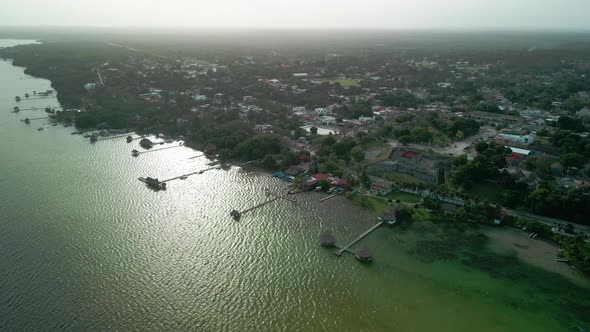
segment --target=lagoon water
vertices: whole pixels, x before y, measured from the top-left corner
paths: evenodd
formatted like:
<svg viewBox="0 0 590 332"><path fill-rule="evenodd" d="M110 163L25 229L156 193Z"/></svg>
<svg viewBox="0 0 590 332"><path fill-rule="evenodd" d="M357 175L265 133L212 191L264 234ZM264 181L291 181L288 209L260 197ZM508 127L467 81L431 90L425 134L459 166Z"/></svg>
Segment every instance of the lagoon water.
<svg viewBox="0 0 590 332"><path fill-rule="evenodd" d="M318 236L325 229L332 231L340 243L350 240L373 224L372 215L340 197L319 204L320 193L297 194L297 203L275 202L245 215L239 223L229 217L231 209L243 209L265 200L264 189L284 190L286 184L254 169L215 170L169 183L166 191L154 192L136 179L140 176L169 178L209 167L205 158L188 159L200 153L183 147L131 157L130 150L138 148L137 141L127 145L124 138L90 143L78 135L69 135L76 129L50 125L44 118L25 125L20 119L46 116L42 110L11 113L16 95L50 89L50 82L40 79L26 79L22 69L0 60L0 331L108 331L553 331L577 331L578 326L590 328L583 318L590 319L589 290L555 274L526 266L517 276L495 273L504 266L494 266L491 270L462 263L460 259L421 259L418 240L445 236L437 225L419 224L410 227L380 228L361 243L373 250L376 259L372 265L360 264L348 253L338 259L331 250L319 247ZM56 99L23 100L20 108L57 106Z"/></svg>

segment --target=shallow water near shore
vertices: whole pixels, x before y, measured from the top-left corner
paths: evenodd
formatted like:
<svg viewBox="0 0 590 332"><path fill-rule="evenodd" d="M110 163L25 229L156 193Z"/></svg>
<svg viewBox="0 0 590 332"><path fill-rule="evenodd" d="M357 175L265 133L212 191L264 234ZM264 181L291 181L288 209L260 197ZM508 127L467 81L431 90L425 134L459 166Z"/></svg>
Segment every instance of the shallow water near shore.
<svg viewBox="0 0 590 332"><path fill-rule="evenodd" d="M340 196L319 204L322 193L295 194L296 203L278 201L244 215L240 222L233 221L228 213L233 209L242 210L266 200L265 187L281 192L287 184L255 169L233 167L228 170L215 170L168 183L168 191L152 191L136 179L142 175L165 179L208 168L206 158L188 159L201 153L182 147L131 157L130 150L138 148L137 140L128 145L123 138L90 143L71 129L49 124L47 120L33 120L29 126L19 120L46 116L44 106L57 106L56 99L22 100L20 108L38 107L42 110L9 113L16 104L14 96L50 89L50 82L40 79L24 79L23 69L0 60L0 270L0 330L57 330L80 331L94 330L189 331L504 331L576 331L579 325L589 330L588 322L580 321L590 309L590 291L562 276L521 262L508 253L494 253L486 246L494 246L493 235L484 240L477 229L420 223L392 228L380 227L359 244L371 248L376 258L371 265L360 264L350 253L337 258L331 249L319 247L318 236L324 230L330 230L340 244L350 241L373 224L372 215ZM461 240L459 245L450 245L450 238Z"/></svg>

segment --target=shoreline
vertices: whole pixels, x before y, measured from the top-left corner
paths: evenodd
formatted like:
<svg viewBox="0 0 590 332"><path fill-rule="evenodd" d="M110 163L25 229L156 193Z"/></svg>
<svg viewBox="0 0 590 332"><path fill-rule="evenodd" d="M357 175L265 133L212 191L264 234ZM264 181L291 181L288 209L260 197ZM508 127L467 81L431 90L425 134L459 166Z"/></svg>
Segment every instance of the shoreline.
<svg viewBox="0 0 590 332"><path fill-rule="evenodd" d="M572 272L571 268L565 264L561 263L555 265L556 261L548 257L538 250L537 245L529 245L532 249L532 256L528 250L530 247L524 248L522 243L528 243L527 237L513 234L504 239L497 234L501 229L503 233L516 232L515 228L506 230L506 226L497 229L484 227L482 232L493 234L493 241L498 245L491 245L492 252L501 253L505 253L513 250L519 259L525 263L540 267L546 271L558 273L568 278L568 280L579 282L581 281L572 276L572 273L567 273L567 271ZM49 81L53 88L53 82L48 78L35 76L25 73L27 67L14 65L12 59L5 59L4 61L15 67L22 69L24 75L37 79L43 79ZM199 144L186 144L186 141L184 145L194 151L204 153L203 149L199 149ZM222 161L231 166L236 166L240 167L239 161L230 159ZM357 208L370 213L371 209L356 201ZM257 166L256 168L270 176L273 172ZM159 134L145 133L140 135L155 136ZM176 136L175 141L185 141ZM90 130L88 129L74 127L78 130ZM55 87L56 96L60 93ZM578 273L587 281L584 274ZM531 240L541 244L542 242L538 240ZM461 224L470 224L470 222L466 221ZM51 120L62 123L63 121ZM345 200L351 200L345 196ZM557 248L553 247L557 253ZM61 106L58 99L57 103ZM481 224L476 224L481 227Z"/></svg>

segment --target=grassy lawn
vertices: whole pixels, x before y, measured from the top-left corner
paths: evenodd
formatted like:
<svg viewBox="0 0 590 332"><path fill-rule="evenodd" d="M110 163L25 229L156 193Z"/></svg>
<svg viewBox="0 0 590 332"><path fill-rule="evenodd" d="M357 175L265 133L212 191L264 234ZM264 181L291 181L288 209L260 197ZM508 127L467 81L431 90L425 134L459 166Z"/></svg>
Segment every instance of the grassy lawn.
<svg viewBox="0 0 590 332"><path fill-rule="evenodd" d="M376 217L382 212L390 209L391 206L386 199L382 199L368 196L356 195L351 197L352 200L357 202L364 207L372 211L373 215Z"/></svg>
<svg viewBox="0 0 590 332"><path fill-rule="evenodd" d="M421 199L419 196L407 193L401 192L393 192L389 194L384 197L388 199L390 198L395 201L395 200L399 200L405 203L414 204L418 203Z"/></svg>
<svg viewBox="0 0 590 332"><path fill-rule="evenodd" d="M351 79L337 79L333 80L325 80L331 84L335 83L339 83L342 87L345 87L358 86L359 82L359 80Z"/></svg>
<svg viewBox="0 0 590 332"><path fill-rule="evenodd" d="M499 185L494 183L484 182L475 184L473 188L468 191L469 194L478 198L481 200L486 200L489 202L497 202L497 195L503 188Z"/></svg>
<svg viewBox="0 0 590 332"><path fill-rule="evenodd" d="M420 209L413 209L412 216L413 219L416 220L421 221L428 220L431 218L431 214L429 213L427 209L423 208L418 208Z"/></svg>

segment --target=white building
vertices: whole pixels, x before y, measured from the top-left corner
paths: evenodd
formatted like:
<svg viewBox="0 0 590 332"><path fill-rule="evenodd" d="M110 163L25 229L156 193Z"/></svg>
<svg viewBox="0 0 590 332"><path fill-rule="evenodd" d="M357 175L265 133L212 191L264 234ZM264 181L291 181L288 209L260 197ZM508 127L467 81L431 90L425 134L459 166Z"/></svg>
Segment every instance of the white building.
<svg viewBox="0 0 590 332"><path fill-rule="evenodd" d="M363 124L374 124L375 122L375 117L369 117L361 116L357 119Z"/></svg>
<svg viewBox="0 0 590 332"><path fill-rule="evenodd" d="M503 134L499 134L498 137L503 140L509 141L515 143L528 145L534 143L536 139L536 137L534 134L524 135Z"/></svg>
<svg viewBox="0 0 590 332"><path fill-rule="evenodd" d="M297 78L307 78L309 75L306 73L295 73L291 75L294 77Z"/></svg>
<svg viewBox="0 0 590 332"><path fill-rule="evenodd" d="M305 106L301 106L297 107L293 107L292 110L293 113L301 112L305 112L306 110Z"/></svg>
<svg viewBox="0 0 590 332"><path fill-rule="evenodd" d="M336 118L331 116L321 116L317 121L318 124L328 126L337 124L336 123Z"/></svg>
<svg viewBox="0 0 590 332"><path fill-rule="evenodd" d="M313 111L317 114L320 115L325 115L329 113L329 111L327 109L323 108L317 108Z"/></svg>

